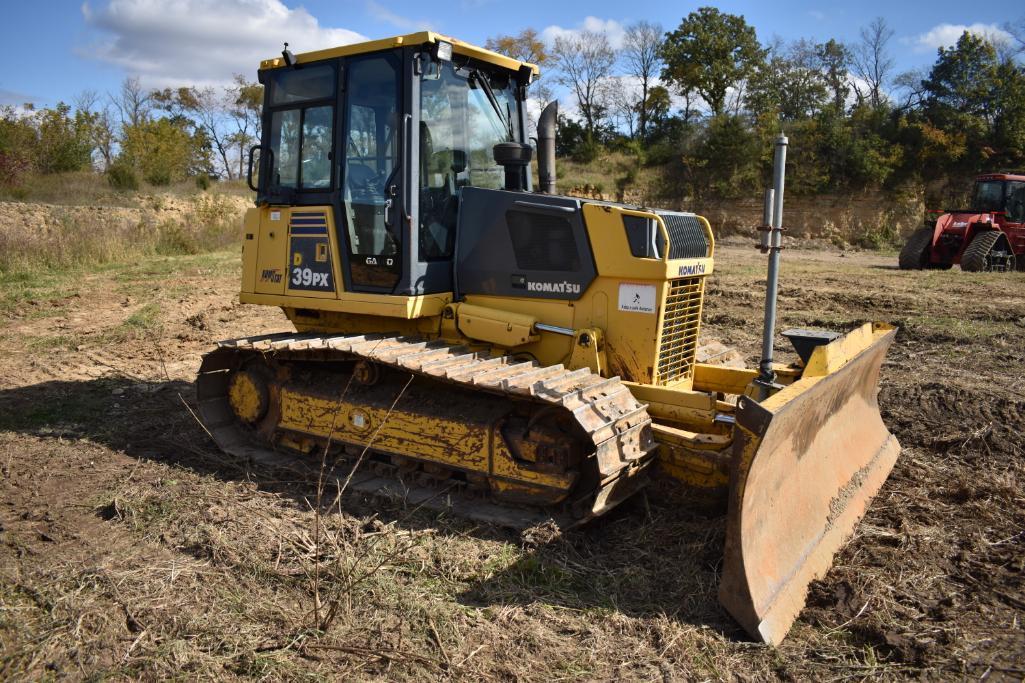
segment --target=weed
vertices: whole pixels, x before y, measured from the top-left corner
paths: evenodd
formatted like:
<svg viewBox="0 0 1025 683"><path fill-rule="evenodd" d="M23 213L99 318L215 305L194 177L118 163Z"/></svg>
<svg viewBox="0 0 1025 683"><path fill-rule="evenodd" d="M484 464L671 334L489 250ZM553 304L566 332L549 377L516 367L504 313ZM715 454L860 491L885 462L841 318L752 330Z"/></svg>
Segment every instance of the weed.
<svg viewBox="0 0 1025 683"><path fill-rule="evenodd" d="M135 191L139 189L139 180L134 170L128 163L118 162L111 165L107 172L107 179L113 189L120 191Z"/></svg>

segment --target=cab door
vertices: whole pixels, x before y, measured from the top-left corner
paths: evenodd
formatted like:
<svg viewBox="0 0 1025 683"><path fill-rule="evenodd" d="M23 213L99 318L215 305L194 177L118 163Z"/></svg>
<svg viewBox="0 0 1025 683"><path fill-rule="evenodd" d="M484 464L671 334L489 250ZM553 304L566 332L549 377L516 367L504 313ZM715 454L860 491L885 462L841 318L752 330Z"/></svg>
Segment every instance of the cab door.
<svg viewBox="0 0 1025 683"><path fill-rule="evenodd" d="M401 278L403 263L405 174L402 170L402 153L405 135L402 83L403 60L401 51L393 50L348 58L345 63L344 128L341 144L343 162L341 210L347 254L349 290L359 292L391 293Z"/></svg>
<svg viewBox="0 0 1025 683"><path fill-rule="evenodd" d="M335 60L306 65L301 68L281 68L260 72L260 78L266 89L263 119L265 154L261 156L260 188L258 202L261 206L257 245L255 291L264 294L285 294L290 274L290 246L294 212L307 207L321 207L321 217L336 202L337 164L334 157L339 62ZM334 296L334 282L330 289Z"/></svg>

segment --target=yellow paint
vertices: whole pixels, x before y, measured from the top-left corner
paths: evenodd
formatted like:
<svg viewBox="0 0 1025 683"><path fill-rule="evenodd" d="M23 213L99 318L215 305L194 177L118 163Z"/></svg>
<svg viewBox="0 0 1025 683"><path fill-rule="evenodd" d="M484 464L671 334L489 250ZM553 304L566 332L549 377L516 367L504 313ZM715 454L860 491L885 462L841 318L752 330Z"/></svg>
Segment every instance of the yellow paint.
<svg viewBox="0 0 1025 683"><path fill-rule="evenodd" d="M714 395L699 391L676 387L663 387L627 382L626 385L638 400L648 405L649 414L659 421L686 426L692 429L709 431L714 429L713 422L717 407Z"/></svg>
<svg viewBox="0 0 1025 683"><path fill-rule="evenodd" d="M452 44L454 54L468 56L507 69L518 71L521 66L527 66L536 76L540 73L537 65L517 60L453 38L428 31L415 33L303 53L296 53L295 58L297 64L305 64L322 60L362 54L390 49L404 45L416 45L443 41ZM285 63L281 56L261 61L260 70L284 67Z"/></svg>
<svg viewBox="0 0 1025 683"><path fill-rule="evenodd" d="M830 343L815 348L803 373L803 377L825 376L837 371L878 340L894 329L893 326L882 323L867 323Z"/></svg>
<svg viewBox="0 0 1025 683"><path fill-rule="evenodd" d="M440 315L442 309L451 301L451 294L427 295L406 297L400 296L342 292L337 299L320 299L304 295L277 296L242 292L240 296L240 302L289 308L301 308L393 318L410 319Z"/></svg>
<svg viewBox="0 0 1025 683"><path fill-rule="evenodd" d="M513 348L538 341L540 337L532 331L537 319L532 316L463 303L453 306L457 321L457 329L469 339L487 342L503 348Z"/></svg>
<svg viewBox="0 0 1025 683"><path fill-rule="evenodd" d="M606 375L607 362L604 350L605 345L603 332L598 327L589 329L578 330L573 338L572 350L568 359L563 363L566 368L572 369L588 368L594 373L600 375Z"/></svg>
<svg viewBox="0 0 1025 683"><path fill-rule="evenodd" d="M694 389L709 392L720 392L726 394L743 395L748 385L758 377L758 372L754 370L698 363L695 366Z"/></svg>
<svg viewBox="0 0 1025 683"><path fill-rule="evenodd" d="M288 278L287 256L288 236L288 216L290 209L286 207L264 207L252 210L259 212L259 227L256 247L257 253L254 271L252 275L255 283L251 292L256 294L271 295L282 295L285 291L285 284Z"/></svg>
<svg viewBox="0 0 1025 683"><path fill-rule="evenodd" d="M260 222L261 210L256 208L249 208L244 215L242 253L242 276L241 291L248 292L254 292L257 274L257 262L258 240L260 229Z"/></svg>
<svg viewBox="0 0 1025 683"><path fill-rule="evenodd" d="M232 375L229 386L228 399L234 413L245 422L250 423L256 422L262 416L266 409L264 392L261 391L250 374L246 372L239 372Z"/></svg>
<svg viewBox="0 0 1025 683"><path fill-rule="evenodd" d="M531 494L538 505L557 502L566 496L576 479L576 473L563 474L542 472L532 469L529 463L516 460L492 425L483 423L469 415L467 420L452 420L430 416L397 406L389 415L387 408L366 405L341 399L331 399L305 394L293 388L283 387L279 393L280 416L278 427L289 432L289 444L301 443L301 435L364 447L372 445L375 451L395 454L469 473L485 474L493 478L492 485L498 490L505 488Z"/></svg>

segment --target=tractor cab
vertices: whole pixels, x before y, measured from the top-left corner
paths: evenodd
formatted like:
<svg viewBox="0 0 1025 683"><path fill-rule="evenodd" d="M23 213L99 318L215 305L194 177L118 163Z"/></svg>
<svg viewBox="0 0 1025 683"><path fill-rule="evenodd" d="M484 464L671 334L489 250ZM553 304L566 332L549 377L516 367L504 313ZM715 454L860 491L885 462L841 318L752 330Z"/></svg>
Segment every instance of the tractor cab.
<svg viewBox="0 0 1025 683"><path fill-rule="evenodd" d="M1002 174L990 176L981 176L975 182L972 194L971 207L970 213L991 213L1002 215L1008 223L1020 223L1025 222L1025 177L1018 177Z"/></svg>
<svg viewBox="0 0 1025 683"><path fill-rule="evenodd" d="M411 296L451 291L456 222L460 197L465 187L502 188L504 171L493 158L496 143L525 143L525 92L537 68L427 31L422 33L295 56L286 49L280 58L263 61L258 77L265 88L262 141L251 152L249 181L260 205L287 207L289 237L320 229L324 237L320 251L338 250L341 286L330 290ZM324 252L322 274L313 270L309 280L325 285L334 275ZM275 230L260 227L260 250L279 251L272 245ZM524 169L523 184L530 186L529 171ZM320 207L320 211L303 212L303 207ZM327 222L342 229L327 231ZM295 287L303 287L301 271Z"/></svg>

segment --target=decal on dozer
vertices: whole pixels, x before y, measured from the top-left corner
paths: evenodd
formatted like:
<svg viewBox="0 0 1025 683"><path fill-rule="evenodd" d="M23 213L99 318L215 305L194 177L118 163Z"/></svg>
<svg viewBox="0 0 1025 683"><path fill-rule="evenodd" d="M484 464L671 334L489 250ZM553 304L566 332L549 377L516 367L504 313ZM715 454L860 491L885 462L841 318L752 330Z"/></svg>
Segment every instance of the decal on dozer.
<svg viewBox="0 0 1025 683"><path fill-rule="evenodd" d="M333 292L335 288L333 283L327 222L324 214L320 212L292 212L289 224L290 238L289 245L290 261L288 287L293 290L303 290L323 292Z"/></svg>

